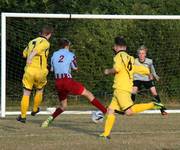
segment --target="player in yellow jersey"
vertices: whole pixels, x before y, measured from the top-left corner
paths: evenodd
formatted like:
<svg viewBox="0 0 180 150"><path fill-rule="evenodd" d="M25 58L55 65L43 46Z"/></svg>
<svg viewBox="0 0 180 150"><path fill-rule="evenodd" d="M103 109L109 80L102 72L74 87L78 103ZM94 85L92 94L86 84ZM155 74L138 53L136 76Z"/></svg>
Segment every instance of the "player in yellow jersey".
<svg viewBox="0 0 180 150"><path fill-rule="evenodd" d="M49 40L52 34L53 30L51 27L45 26L47 27L43 27L42 31L40 34L40 36L30 41L27 46L23 52L23 57L26 58L26 64L22 81L23 85L23 96L21 102L21 115L18 116L17 121L24 123L26 122L26 113L28 109L29 105L29 99L33 86L36 90L36 93L34 97L34 102L33 109L31 113L32 116L34 116L40 111L39 106L42 100L43 94L43 89L47 82L46 78L48 74L47 64L47 60L49 52L50 44L48 40Z"/></svg>
<svg viewBox="0 0 180 150"><path fill-rule="evenodd" d="M134 58L131 56L127 54L126 49L127 47L124 38L120 37L116 37L115 40L114 50L116 54L114 58L114 63L113 68L109 69L105 69L104 73L107 75L109 74L113 74L115 75L114 79L114 83L113 85L114 91L112 100L108 108L104 131L104 132L99 136L107 139L110 135L110 133L115 121L115 110L120 111L127 115L132 115L136 113L141 112L145 110L151 109L153 108L160 109L165 106L160 103L151 102L149 103L134 104L132 100L131 99L131 95L133 84L133 74L136 73L147 75L150 74L149 69L143 66L135 66L134 63Z"/></svg>

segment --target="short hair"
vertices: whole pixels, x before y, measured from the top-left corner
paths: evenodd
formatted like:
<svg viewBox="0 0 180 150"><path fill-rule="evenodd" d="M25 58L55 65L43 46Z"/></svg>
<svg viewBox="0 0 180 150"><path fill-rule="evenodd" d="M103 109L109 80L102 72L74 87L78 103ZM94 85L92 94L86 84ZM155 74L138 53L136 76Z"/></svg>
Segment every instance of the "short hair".
<svg viewBox="0 0 180 150"><path fill-rule="evenodd" d="M47 35L53 32L53 27L49 26L44 26L41 31L40 34L43 35Z"/></svg>
<svg viewBox="0 0 180 150"><path fill-rule="evenodd" d="M141 45L138 49L137 51L138 55L140 51L143 50L147 53L147 47L145 45Z"/></svg>
<svg viewBox="0 0 180 150"><path fill-rule="evenodd" d="M60 48L65 48L66 46L70 46L71 42L67 39L65 38L61 38L60 40L59 38L58 44Z"/></svg>
<svg viewBox="0 0 180 150"><path fill-rule="evenodd" d="M126 46L126 42L123 36L118 36L116 37L115 38L115 44L121 46Z"/></svg>

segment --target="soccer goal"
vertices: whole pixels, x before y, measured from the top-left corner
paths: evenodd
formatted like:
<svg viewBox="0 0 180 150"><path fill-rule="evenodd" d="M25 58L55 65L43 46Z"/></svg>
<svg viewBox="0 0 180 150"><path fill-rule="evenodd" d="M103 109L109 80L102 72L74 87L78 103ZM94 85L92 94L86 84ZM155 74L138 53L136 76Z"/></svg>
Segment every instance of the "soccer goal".
<svg viewBox="0 0 180 150"><path fill-rule="evenodd" d="M180 64L179 66L180 58L180 16L158 15L101 15L79 14L44 14L22 13L1 13L1 74L1 117L5 117L7 115L12 115L19 114L20 103L22 94L22 84L21 80L24 71L25 61L22 57L22 52L30 40L37 37L39 32L43 25L52 25L55 31L50 41L51 45L49 59L53 52L58 49L57 40L60 37L67 37L72 43L71 49L75 52L78 58L79 72L73 73L74 78L79 81L80 81L102 101L107 105L111 99L113 77L106 77L102 74L104 69L112 66L113 53L111 49L113 42L113 38L118 35L122 35L127 39L129 53L135 56L137 50L140 45L146 45L148 48L148 57L152 58L158 75L161 77L159 82L156 86L163 102L178 101L180 102ZM49 114L47 108L57 105L57 96L55 91L53 75L50 73L48 77L48 83L45 89L44 100L42 106L42 110L41 114ZM69 113L76 114L89 114L93 108L89 106L88 102L78 96L69 96L70 109ZM145 93L140 95L138 99L145 99L149 100L152 98L146 90ZM167 110L172 113L180 113L180 110ZM149 111L145 113L159 113L156 111Z"/></svg>

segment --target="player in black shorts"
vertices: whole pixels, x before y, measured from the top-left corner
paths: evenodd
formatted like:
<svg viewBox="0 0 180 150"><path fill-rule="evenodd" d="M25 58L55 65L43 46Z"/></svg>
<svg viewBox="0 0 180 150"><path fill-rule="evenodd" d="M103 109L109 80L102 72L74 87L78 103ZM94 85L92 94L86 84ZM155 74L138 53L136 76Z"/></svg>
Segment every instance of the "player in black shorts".
<svg viewBox="0 0 180 150"><path fill-rule="evenodd" d="M132 100L135 101L135 99L137 92L143 88L149 89L155 100L155 101L160 102L161 102L160 98L155 87L154 81L153 81L154 79L158 81L159 81L159 77L156 73L155 68L154 68L152 59L146 58L147 50L147 49L143 44L138 50L138 58L135 59L135 65L141 65L149 68L151 72L151 74L150 76L146 76L138 74L134 74L133 88L132 95ZM161 109L161 115L167 115L167 111L166 113L165 110L167 108L165 108Z"/></svg>

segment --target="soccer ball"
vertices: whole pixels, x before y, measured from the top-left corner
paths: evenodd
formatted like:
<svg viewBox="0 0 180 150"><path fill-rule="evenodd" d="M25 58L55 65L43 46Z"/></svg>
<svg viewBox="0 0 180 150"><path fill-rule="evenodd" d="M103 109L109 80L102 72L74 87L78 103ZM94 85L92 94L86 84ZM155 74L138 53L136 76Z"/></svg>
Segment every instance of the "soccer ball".
<svg viewBox="0 0 180 150"><path fill-rule="evenodd" d="M93 111L92 114L92 121L95 123L102 123L104 119L104 114L100 111Z"/></svg>

